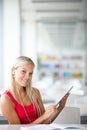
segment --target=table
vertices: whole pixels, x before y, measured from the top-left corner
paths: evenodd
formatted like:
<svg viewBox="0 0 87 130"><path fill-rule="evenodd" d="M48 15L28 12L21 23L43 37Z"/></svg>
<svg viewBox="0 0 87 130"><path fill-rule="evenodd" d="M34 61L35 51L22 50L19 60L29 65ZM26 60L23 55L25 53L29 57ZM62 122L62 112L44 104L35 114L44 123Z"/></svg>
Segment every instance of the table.
<svg viewBox="0 0 87 130"><path fill-rule="evenodd" d="M27 126L31 126L29 125L12 125L8 124L4 125L6 124L2 125L4 124L0 125L0 130L21 130L21 127L25 126L23 127ZM80 125L82 124L77 124L77 126L85 126L85 129L81 129L82 130L87 130L87 125L82 125L84 124ZM44 129L42 125L42 130ZM69 130L71 129L67 129L65 130ZM76 130L76 129L72 129L72 130ZM63 126L63 125L64 124L60 125ZM81 130L79 129L77 129L77 130ZM57 124L52 124L55 125ZM53 130L55 130L54 128ZM70 125L70 124L69 123L69 125ZM71 123L71 125L72 125L72 124ZM75 125L76 125L76 124L75 123ZM66 126L66 125L65 124L65 126Z"/></svg>
<svg viewBox="0 0 87 130"><path fill-rule="evenodd" d="M0 125L0 130L20 130L20 129L22 125L8 125L10 124L7 125L3 124L5 125Z"/></svg>

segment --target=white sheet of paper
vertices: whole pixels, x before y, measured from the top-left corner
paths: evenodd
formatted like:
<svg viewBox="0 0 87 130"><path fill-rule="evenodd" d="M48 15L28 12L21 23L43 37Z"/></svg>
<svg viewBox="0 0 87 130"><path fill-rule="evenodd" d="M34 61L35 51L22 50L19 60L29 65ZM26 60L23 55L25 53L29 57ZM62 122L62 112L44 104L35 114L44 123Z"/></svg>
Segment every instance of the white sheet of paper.
<svg viewBox="0 0 87 130"><path fill-rule="evenodd" d="M79 124L78 125L70 124L63 124L65 125L61 124L37 124L37 125L23 126L22 125L21 130L71 130L69 129L78 130L87 130L87 127L83 126Z"/></svg>
<svg viewBox="0 0 87 130"><path fill-rule="evenodd" d="M44 124L40 124L36 125L28 126L21 127L21 130L62 130L59 128L55 129L55 127L53 125L47 124L48 125Z"/></svg>

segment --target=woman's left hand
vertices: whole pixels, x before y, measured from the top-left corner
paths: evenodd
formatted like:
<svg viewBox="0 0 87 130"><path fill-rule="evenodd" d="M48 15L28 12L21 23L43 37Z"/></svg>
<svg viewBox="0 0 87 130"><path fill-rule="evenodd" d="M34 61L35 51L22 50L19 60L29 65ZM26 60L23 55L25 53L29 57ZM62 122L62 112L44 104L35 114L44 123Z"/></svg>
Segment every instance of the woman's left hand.
<svg viewBox="0 0 87 130"><path fill-rule="evenodd" d="M62 110L64 108L68 97L70 94L71 93L67 93L60 101L59 104L59 106Z"/></svg>

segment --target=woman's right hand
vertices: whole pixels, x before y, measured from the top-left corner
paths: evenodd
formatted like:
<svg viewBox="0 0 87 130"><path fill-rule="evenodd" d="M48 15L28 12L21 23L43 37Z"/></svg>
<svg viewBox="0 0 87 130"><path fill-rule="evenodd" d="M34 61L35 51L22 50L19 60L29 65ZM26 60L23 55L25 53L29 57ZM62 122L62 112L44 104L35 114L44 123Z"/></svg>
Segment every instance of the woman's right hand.
<svg viewBox="0 0 87 130"><path fill-rule="evenodd" d="M61 100L59 103L59 107L57 108L56 109L56 105L51 105L47 107L44 114L43 113L44 118L46 121L46 123L50 123L55 120L55 119L59 114L65 106L67 99L70 94L71 93L67 93Z"/></svg>
<svg viewBox="0 0 87 130"><path fill-rule="evenodd" d="M56 106L55 105L51 105L47 107L45 111L44 116L48 119L51 115L53 113L56 111Z"/></svg>

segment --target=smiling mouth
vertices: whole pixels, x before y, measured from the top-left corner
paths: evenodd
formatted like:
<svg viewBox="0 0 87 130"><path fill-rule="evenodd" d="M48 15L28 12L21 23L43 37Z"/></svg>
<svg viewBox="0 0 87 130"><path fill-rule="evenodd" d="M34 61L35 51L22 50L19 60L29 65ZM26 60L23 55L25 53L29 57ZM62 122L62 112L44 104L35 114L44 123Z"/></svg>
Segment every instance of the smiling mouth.
<svg viewBox="0 0 87 130"><path fill-rule="evenodd" d="M25 84L28 84L29 82L29 80L25 80L27 81L23 80L24 85Z"/></svg>

